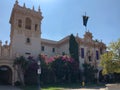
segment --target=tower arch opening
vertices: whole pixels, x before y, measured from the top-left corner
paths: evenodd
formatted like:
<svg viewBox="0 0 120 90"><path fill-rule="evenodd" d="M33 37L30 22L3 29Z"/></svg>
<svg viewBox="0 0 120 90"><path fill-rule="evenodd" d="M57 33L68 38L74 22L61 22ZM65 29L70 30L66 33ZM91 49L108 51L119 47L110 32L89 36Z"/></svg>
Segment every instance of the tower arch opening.
<svg viewBox="0 0 120 90"><path fill-rule="evenodd" d="M0 67L0 85L12 85L12 70L9 66L3 65L1 66Z"/></svg>
<svg viewBox="0 0 120 90"><path fill-rule="evenodd" d="M27 17L25 20L25 28L31 30L31 25L32 23L31 19Z"/></svg>

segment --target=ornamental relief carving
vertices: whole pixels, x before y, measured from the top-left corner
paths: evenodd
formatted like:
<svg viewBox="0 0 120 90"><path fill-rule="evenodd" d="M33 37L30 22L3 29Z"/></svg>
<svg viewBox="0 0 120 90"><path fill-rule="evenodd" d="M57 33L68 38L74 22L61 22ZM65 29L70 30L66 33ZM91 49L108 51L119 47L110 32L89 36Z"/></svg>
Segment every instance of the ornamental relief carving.
<svg viewBox="0 0 120 90"><path fill-rule="evenodd" d="M10 55L10 51L9 46L5 45L2 47L1 53L3 57L8 57Z"/></svg>

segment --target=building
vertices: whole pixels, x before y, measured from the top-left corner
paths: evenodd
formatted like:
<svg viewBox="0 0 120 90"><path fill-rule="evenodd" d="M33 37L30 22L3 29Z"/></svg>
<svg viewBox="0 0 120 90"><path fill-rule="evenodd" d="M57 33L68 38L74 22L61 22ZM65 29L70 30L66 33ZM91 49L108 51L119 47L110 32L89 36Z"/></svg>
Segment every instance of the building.
<svg viewBox="0 0 120 90"><path fill-rule="evenodd" d="M61 40L59 41L55 41L41 38L41 22L43 18L40 8L39 6L38 11L35 11L33 6L33 9L26 8L25 4L22 6L19 5L17 0L16 1L12 10L12 11L10 19L11 28L10 37L10 42L9 46L6 40L5 45L2 45L2 41L0 41L0 79L0 83L9 83L13 85L14 85L14 82L18 81L17 71L13 68L13 62L16 57L23 56L25 57L32 56L35 58L41 53L48 55L48 56L61 55L64 53L69 55L69 36L67 36ZM79 61L80 69L84 69L82 68L82 64L85 62L93 64L91 65L96 65L100 72L101 68L98 65L100 61L99 59L100 54L104 53L106 49L106 45L102 42L96 41L98 40L93 40L92 32L86 31L84 35L84 38L80 38L77 34L75 38L79 45Z"/></svg>

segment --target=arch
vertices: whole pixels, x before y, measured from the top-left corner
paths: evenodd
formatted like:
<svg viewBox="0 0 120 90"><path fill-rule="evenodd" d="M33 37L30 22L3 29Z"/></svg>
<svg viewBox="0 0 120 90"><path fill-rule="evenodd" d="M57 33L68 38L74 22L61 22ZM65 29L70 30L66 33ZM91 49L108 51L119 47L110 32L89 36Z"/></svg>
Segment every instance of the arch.
<svg viewBox="0 0 120 90"><path fill-rule="evenodd" d="M27 17L25 20L25 28L31 30L31 23L32 23L31 19Z"/></svg>
<svg viewBox="0 0 120 90"><path fill-rule="evenodd" d="M1 65L0 68L0 84L6 85L10 84L10 85L14 84L12 82L12 73L13 75L12 70L9 66L5 65Z"/></svg>

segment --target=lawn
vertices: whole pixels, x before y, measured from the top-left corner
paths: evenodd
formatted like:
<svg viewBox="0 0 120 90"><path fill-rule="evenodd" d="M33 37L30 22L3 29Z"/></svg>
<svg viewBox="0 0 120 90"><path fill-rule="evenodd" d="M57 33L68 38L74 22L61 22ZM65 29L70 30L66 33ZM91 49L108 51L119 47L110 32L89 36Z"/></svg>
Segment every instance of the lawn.
<svg viewBox="0 0 120 90"><path fill-rule="evenodd" d="M80 88L81 85L79 84L55 84L53 85L52 84L48 85L40 86L43 88L40 90L62 90L70 88ZM38 87L36 86L26 86L21 88L23 89L21 90L38 90Z"/></svg>
<svg viewBox="0 0 120 90"><path fill-rule="evenodd" d="M50 87L46 88L42 88L41 90L65 90L63 88L55 87ZM38 88L34 86L30 86L28 87L24 87L23 90L38 90Z"/></svg>

